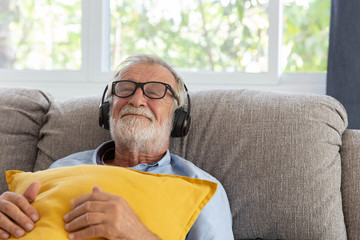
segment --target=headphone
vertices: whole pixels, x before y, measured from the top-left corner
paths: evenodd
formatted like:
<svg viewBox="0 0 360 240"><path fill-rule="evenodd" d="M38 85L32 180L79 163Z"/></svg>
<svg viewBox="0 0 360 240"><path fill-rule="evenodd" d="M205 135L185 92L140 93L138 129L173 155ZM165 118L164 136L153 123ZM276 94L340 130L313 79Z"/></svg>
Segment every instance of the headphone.
<svg viewBox="0 0 360 240"><path fill-rule="evenodd" d="M173 128L172 127L171 137L185 137L189 131L191 119L190 114L191 105L190 104L190 96L188 92L188 90L185 84L184 83L184 87L187 95L187 110L184 109L184 107L177 108L174 113ZM109 101L105 101L105 97L108 89L108 85L107 85L103 93L101 102L99 108L99 125L103 128L109 130L109 117L110 109L111 105Z"/></svg>

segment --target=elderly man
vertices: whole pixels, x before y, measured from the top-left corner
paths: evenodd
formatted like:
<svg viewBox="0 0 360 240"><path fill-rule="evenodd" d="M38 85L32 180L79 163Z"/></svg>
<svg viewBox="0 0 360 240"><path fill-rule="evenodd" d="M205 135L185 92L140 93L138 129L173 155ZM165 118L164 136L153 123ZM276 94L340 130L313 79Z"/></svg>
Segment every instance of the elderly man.
<svg viewBox="0 0 360 240"><path fill-rule="evenodd" d="M53 163L49 168L86 164L109 165L133 168L144 172L179 175L210 180L218 183L218 189L214 196L203 209L188 234L186 239L233 239L232 228L232 219L227 197L224 188L216 179L186 160L169 153L169 139L173 129L174 112L183 106L186 94L183 83L180 77L169 64L157 56L141 54L129 57L119 67L112 82L109 86L107 93L107 101L111 107L109 111L109 120L110 130L113 141L106 142L94 150L87 151L74 154ZM98 186L94 186L91 193L72 200L72 210L62 218L66 221L65 230L69 232L69 239L86 239L96 237L103 237L107 239L159 239L143 225L124 198L104 192ZM30 203L34 201L41 186L39 182L32 182L22 196L8 191L0 196L0 238L5 239L12 235L19 238L33 229L40 216ZM107 125L106 119L104 125Z"/></svg>

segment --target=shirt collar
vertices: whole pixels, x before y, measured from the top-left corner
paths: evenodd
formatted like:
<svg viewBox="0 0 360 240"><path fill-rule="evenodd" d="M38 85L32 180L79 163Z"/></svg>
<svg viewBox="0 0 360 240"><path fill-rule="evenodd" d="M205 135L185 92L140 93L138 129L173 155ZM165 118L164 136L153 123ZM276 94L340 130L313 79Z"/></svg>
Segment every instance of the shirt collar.
<svg viewBox="0 0 360 240"><path fill-rule="evenodd" d="M112 140L105 142L98 147L95 151L92 160L93 164L100 165L104 165L102 159L102 158L108 154L112 154L114 155L115 148L115 144L113 140ZM166 153L163 158L156 162L150 164L146 164L142 163L130 168L142 171L146 171L150 169L165 165L169 163L171 158L169 150L167 150Z"/></svg>
<svg viewBox="0 0 360 240"><path fill-rule="evenodd" d="M133 169L141 171L148 171L155 168L163 166L169 163L170 163L170 153L168 149L166 152L166 153L163 158L156 162L149 164L142 163L130 168Z"/></svg>
<svg viewBox="0 0 360 240"><path fill-rule="evenodd" d="M110 140L103 143L96 149L93 155L92 162L93 164L98 165L104 165L103 160L102 162L102 157L103 157L105 153L112 151L113 153L115 150L115 145L114 141Z"/></svg>

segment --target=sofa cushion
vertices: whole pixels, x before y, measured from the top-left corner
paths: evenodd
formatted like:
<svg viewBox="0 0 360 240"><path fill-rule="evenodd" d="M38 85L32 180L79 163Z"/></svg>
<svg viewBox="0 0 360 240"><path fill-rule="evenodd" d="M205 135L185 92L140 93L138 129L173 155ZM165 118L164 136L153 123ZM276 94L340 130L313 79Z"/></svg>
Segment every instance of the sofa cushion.
<svg viewBox="0 0 360 240"><path fill-rule="evenodd" d="M198 166L212 174L224 185L228 195L233 215L233 231L236 239L262 238L267 239L346 239L346 235L340 190L341 176L341 161L339 151L342 141L341 137L347 125L346 111L336 100L328 96L276 93L246 90L217 90L191 93L192 104L191 109L192 123L188 136L184 139L172 139L171 151L193 162Z"/></svg>
<svg viewBox="0 0 360 240"><path fill-rule="evenodd" d="M111 139L109 132L99 127L98 120L98 107L101 99L100 96L88 96L84 97L78 97L59 101L53 101L48 112L46 114L44 118L44 125L40 132L40 137L38 145L39 151L36 161L35 170L42 170L48 168L50 164L59 159L76 152L97 148L102 143Z"/></svg>
<svg viewBox="0 0 360 240"><path fill-rule="evenodd" d="M0 164L0 168L3 172L0 178L0 194L7 190L4 170L13 169L19 169L25 171L32 171L34 167L35 161L37 154L37 142L39 138L39 132L43 123L43 118L49 107L51 99L41 91L37 90L17 88L0 88L0 131L1 135L0 140L0 153L1 159Z"/></svg>

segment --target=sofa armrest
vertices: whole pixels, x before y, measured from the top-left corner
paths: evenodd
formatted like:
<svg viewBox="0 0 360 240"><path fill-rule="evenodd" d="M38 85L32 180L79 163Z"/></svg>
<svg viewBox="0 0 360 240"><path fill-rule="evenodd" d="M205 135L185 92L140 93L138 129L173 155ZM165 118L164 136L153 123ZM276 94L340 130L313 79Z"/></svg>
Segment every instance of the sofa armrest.
<svg viewBox="0 0 360 240"><path fill-rule="evenodd" d="M342 165L342 182L341 189L342 193L344 214L347 231L348 235L348 239L357 239L360 235L360 169L360 130L345 130L343 137L343 145L341 149Z"/></svg>
<svg viewBox="0 0 360 240"><path fill-rule="evenodd" d="M0 157L1 155L0 164L1 173L0 182L0 194L7 190L7 186L4 171L13 169L25 171L33 171L37 154L37 146L39 138L39 133L43 123L44 114L48 111L50 105L51 97L38 90L33 89L11 88L0 88Z"/></svg>

